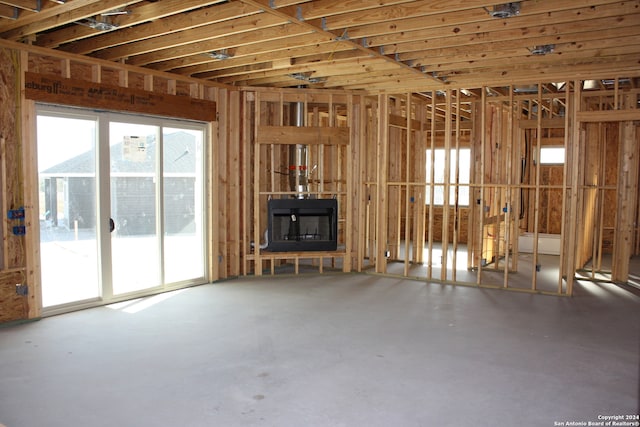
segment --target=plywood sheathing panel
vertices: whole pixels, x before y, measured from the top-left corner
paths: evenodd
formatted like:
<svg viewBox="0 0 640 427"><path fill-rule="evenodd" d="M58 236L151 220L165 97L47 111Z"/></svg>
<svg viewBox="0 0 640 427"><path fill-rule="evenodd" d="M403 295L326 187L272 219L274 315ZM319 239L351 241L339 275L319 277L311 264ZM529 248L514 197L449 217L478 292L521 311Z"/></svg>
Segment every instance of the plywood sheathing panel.
<svg viewBox="0 0 640 427"><path fill-rule="evenodd" d="M603 166L604 176L604 206L610 207L616 205L617 195L616 188L618 180L618 160L620 140L619 123L606 123L601 126L603 126L604 162ZM602 238L603 252L610 254L613 252L613 245L616 214L616 209L605 209L603 216L603 236Z"/></svg>
<svg viewBox="0 0 640 427"><path fill-rule="evenodd" d="M585 123L586 136L584 174L584 185L585 185L582 211L584 219L584 226L582 230L583 238L583 243L580 248L579 264L585 264L589 259L593 258L593 245L594 239L597 234L597 230L600 218L598 207L598 190L599 170L607 166L600 163L600 143L602 145L600 127L598 123Z"/></svg>
<svg viewBox="0 0 640 427"><path fill-rule="evenodd" d="M0 323L26 319L28 318L28 307L27 298L16 293L16 285L24 282L24 274L20 271L0 271Z"/></svg>
<svg viewBox="0 0 640 427"><path fill-rule="evenodd" d="M2 188L0 198L2 209L0 216L2 244L0 266L0 322L28 318L28 302L27 297L16 294L16 284L27 284L26 271L26 237L14 235L13 226L25 225L24 221L8 220L7 210L24 207L24 191L25 179L23 167L23 147L22 138L23 130L22 101L20 97L20 70L22 66L21 54L17 51L0 47L0 102L3 106L0 110L0 155L1 173L0 184Z"/></svg>

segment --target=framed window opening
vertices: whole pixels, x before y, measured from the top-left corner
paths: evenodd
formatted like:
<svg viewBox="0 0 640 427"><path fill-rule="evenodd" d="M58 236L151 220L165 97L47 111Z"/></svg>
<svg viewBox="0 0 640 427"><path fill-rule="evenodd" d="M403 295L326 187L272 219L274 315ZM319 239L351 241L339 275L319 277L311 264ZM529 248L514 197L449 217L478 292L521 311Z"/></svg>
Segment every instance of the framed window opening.
<svg viewBox="0 0 640 427"><path fill-rule="evenodd" d="M561 146L544 146L540 148L540 165L563 165L565 162L565 148Z"/></svg>

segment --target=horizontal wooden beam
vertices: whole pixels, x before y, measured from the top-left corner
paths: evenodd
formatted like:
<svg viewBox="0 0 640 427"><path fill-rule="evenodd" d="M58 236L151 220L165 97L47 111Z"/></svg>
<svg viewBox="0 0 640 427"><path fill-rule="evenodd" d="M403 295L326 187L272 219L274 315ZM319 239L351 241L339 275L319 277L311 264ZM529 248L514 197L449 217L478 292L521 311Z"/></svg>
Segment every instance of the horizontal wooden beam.
<svg viewBox="0 0 640 427"><path fill-rule="evenodd" d="M546 129L561 128L565 127L565 118L558 118L556 119L541 119L541 128ZM524 119L518 121L518 125L520 129L533 129L537 128L538 124L538 119Z"/></svg>
<svg viewBox="0 0 640 427"><path fill-rule="evenodd" d="M193 120L216 121L216 103L212 101L159 93L80 80L63 78L56 76L25 72L25 97L32 100L90 108L99 108L117 111L126 111L184 118Z"/></svg>
<svg viewBox="0 0 640 427"><path fill-rule="evenodd" d="M306 127L284 126L259 126L257 130L256 141L259 144L272 144L293 145L297 144L310 145L316 145L320 144L329 145L349 145L349 127Z"/></svg>
<svg viewBox="0 0 640 427"><path fill-rule="evenodd" d="M628 110L618 110L596 111L591 111L577 112L576 117L578 122L609 122L632 121L640 120L640 109L630 109Z"/></svg>
<svg viewBox="0 0 640 427"><path fill-rule="evenodd" d="M402 116L392 114L389 117L389 122L390 126L402 128L407 129L407 118ZM412 119L411 122L411 129L415 131L420 131L421 129L419 120Z"/></svg>

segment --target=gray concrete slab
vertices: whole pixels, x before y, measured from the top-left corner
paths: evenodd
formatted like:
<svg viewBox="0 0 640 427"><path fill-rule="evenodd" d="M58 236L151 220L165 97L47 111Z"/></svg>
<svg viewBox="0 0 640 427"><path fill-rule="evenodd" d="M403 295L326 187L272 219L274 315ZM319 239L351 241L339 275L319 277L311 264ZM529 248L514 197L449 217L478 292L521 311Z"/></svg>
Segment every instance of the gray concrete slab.
<svg viewBox="0 0 640 427"><path fill-rule="evenodd" d="M601 416L638 413L640 346L640 298L612 284L578 283L575 297L569 298L420 282L362 274L306 274L302 276L247 278L196 287L170 294L47 318L40 321L0 328L0 422L8 427L59 426L456 426L554 426L556 422L595 422Z"/></svg>

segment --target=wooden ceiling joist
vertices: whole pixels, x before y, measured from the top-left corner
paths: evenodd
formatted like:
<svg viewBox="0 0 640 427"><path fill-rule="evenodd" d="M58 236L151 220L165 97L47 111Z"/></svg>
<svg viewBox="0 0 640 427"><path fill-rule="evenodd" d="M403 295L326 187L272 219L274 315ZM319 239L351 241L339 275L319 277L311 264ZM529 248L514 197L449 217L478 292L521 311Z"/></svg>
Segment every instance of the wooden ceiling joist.
<svg viewBox="0 0 640 427"><path fill-rule="evenodd" d="M640 0L522 0L519 15L503 19L494 18L487 12L496 4L477 0L454 0L447 2L432 0L225 0L165 0L161 2L145 0L70 0L61 4L44 0L38 13L24 8L34 7L33 0L0 1L0 37L12 40L26 40L37 45L167 72L239 85L265 85L279 87L306 85L321 88L362 89L372 91L426 91L451 87L474 89L488 85L502 87L524 82L572 80L581 76L593 76L612 68L635 77L640 64ZM104 22L103 31L77 23L83 20ZM542 46L547 46L548 55L533 55ZM290 76L303 76L306 82Z"/></svg>
<svg viewBox="0 0 640 427"><path fill-rule="evenodd" d="M17 20L20 14L20 9L14 6L7 5L2 3L0 3L0 18L5 18L11 20Z"/></svg>
<svg viewBox="0 0 640 427"><path fill-rule="evenodd" d="M35 12L39 12L41 9L41 1L37 0L2 0L0 3L9 6L29 11Z"/></svg>
<svg viewBox="0 0 640 427"><path fill-rule="evenodd" d="M59 47L63 50L81 54L86 54L116 45L153 37L198 26L199 22L208 23L210 19L208 15L200 12L194 13L191 9L198 9L221 2L222 0L204 2L200 0L164 0L160 2L144 2L139 5L133 5L125 9L128 13L120 15L116 15L111 18L111 23L117 27L118 31L99 34L90 28L79 26L72 26L53 32L44 34L38 38L36 45L44 47L55 48ZM171 24L162 19L171 16L175 16L184 24L177 26ZM222 11L217 10L217 19L224 19ZM226 19L229 19L239 15L235 13Z"/></svg>

